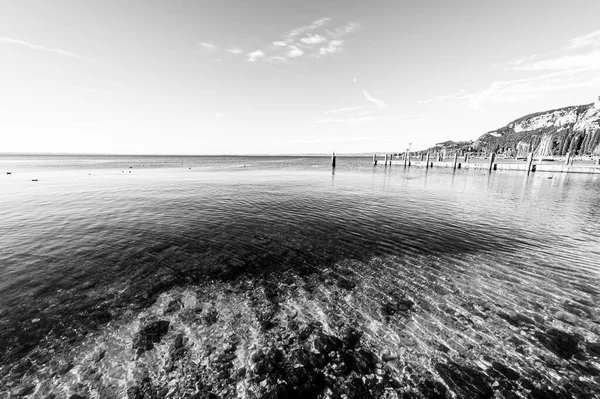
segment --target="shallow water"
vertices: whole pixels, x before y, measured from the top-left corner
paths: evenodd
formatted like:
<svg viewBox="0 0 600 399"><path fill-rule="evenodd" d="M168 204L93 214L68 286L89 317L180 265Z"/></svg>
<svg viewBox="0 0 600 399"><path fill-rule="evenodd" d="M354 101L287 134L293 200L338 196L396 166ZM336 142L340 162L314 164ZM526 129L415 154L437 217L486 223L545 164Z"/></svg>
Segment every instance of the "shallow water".
<svg viewBox="0 0 600 399"><path fill-rule="evenodd" d="M422 349L401 355L397 365L413 363L443 379L436 348L442 343L450 349L445 356L456 356L475 367L483 356L501 358L531 378L525 367L536 367L536 356L554 356L540 335L551 327L582 337L578 344L586 354L585 360L563 359L566 377L546 371L539 377L560 385L560 378L581 378L598 388L599 359L585 345L600 342L600 179L594 175L493 172L372 166L369 158L339 158L334 172L327 157L152 157L0 156L0 341L3 380L15 387L13 376L31 375L39 385L44 379L41 372L51 361L44 353L66 353L90 344L88 334L110 334L105 323L135 323L126 318L152 305L178 287L201 286L211 277L230 285L247 278L303 278L326 272L339 279L349 275L358 284L347 299L324 283L311 290L310 302L293 295L287 305L314 315L335 334L336 318L360 324L370 345L382 352L417 346ZM415 303L412 313L401 316L381 314L381 305L400 294ZM12 367L25 359L33 359L20 375ZM519 352L507 339L527 337ZM556 370L544 363L541 368ZM482 317L490 311L495 317Z"/></svg>

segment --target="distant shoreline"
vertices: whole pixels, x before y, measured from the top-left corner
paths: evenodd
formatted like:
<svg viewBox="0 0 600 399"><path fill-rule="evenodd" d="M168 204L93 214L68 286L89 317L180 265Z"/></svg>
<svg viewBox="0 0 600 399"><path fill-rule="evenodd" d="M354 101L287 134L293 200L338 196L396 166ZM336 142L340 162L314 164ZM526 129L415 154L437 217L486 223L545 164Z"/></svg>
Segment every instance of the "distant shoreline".
<svg viewBox="0 0 600 399"><path fill-rule="evenodd" d="M29 153L25 152L0 152L0 156L100 156L123 157L329 157L332 155L328 153L289 154L125 154L103 153L41 153L33 152ZM374 153L336 153L336 156L341 157L372 157ZM382 154L385 152L378 152L378 154Z"/></svg>

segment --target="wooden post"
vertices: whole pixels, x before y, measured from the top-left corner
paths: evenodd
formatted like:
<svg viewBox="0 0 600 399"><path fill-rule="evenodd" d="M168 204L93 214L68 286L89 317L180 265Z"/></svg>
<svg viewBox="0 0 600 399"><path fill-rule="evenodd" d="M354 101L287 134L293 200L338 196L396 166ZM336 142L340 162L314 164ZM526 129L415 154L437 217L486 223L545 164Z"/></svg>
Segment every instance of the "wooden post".
<svg viewBox="0 0 600 399"><path fill-rule="evenodd" d="M568 151L566 155L565 165L569 165L570 159L570 154Z"/></svg>
<svg viewBox="0 0 600 399"><path fill-rule="evenodd" d="M388 160L388 155L387 153L385 154L384 165L387 166Z"/></svg>
<svg viewBox="0 0 600 399"><path fill-rule="evenodd" d="M529 152L527 156L527 173L529 174L532 168L533 157L533 153Z"/></svg>
<svg viewBox="0 0 600 399"><path fill-rule="evenodd" d="M377 160L376 153L374 153L373 156L373 165L377 165Z"/></svg>
<svg viewBox="0 0 600 399"><path fill-rule="evenodd" d="M489 171L491 172L493 168L495 157L495 153L491 153L490 156Z"/></svg>
<svg viewBox="0 0 600 399"><path fill-rule="evenodd" d="M468 152L465 152L464 157L464 163L468 163L469 156Z"/></svg>
<svg viewBox="0 0 600 399"><path fill-rule="evenodd" d="M426 157L426 168L429 168L430 160L430 154L431 153L427 152Z"/></svg>
<svg viewBox="0 0 600 399"><path fill-rule="evenodd" d="M424 155L422 152L420 155L420 160L422 163L424 156Z"/></svg>
<svg viewBox="0 0 600 399"><path fill-rule="evenodd" d="M458 158L458 153L457 151L454 155L453 169L456 169L457 168Z"/></svg>
<svg viewBox="0 0 600 399"><path fill-rule="evenodd" d="M336 166L336 159L335 152L333 152L332 157L332 167L335 168Z"/></svg>

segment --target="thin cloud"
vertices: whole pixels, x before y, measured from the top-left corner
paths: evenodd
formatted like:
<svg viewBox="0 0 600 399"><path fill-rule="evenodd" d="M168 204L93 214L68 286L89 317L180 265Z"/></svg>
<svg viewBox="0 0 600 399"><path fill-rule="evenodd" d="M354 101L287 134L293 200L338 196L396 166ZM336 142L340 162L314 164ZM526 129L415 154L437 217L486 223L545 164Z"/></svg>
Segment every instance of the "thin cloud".
<svg viewBox="0 0 600 399"><path fill-rule="evenodd" d="M218 50L217 46L211 43L205 42L198 42L198 44L210 52L217 52Z"/></svg>
<svg viewBox="0 0 600 399"><path fill-rule="evenodd" d="M420 104L465 105L472 109L481 109L487 102L521 102L539 98L551 92L589 88L600 87L600 30L572 39L567 45L556 51L554 56L549 57L529 56L507 63L507 71L516 74L515 79L499 80L491 82L488 86L478 91L470 93L463 92L453 93L419 101ZM518 77L524 74L531 75L533 72L538 74L533 76Z"/></svg>
<svg viewBox="0 0 600 399"><path fill-rule="evenodd" d="M549 93L564 90L569 90L591 87L600 87L600 76L591 74L587 71L577 70L579 71L557 72L521 79L497 81L492 82L488 87L472 93L458 92L436 97L430 99L418 101L419 104L436 104L453 106L458 105L465 105L469 108L475 110L482 109L484 104L490 102L522 102L543 97Z"/></svg>
<svg viewBox="0 0 600 399"><path fill-rule="evenodd" d="M372 97L368 92L364 91L363 92L366 100L372 102L377 108L384 109L388 107L388 105L383 101L379 99Z"/></svg>
<svg viewBox="0 0 600 399"><path fill-rule="evenodd" d="M575 38L570 41L569 45L564 48L568 50L573 50L586 48L593 47L600 47L600 29L592 32Z"/></svg>
<svg viewBox="0 0 600 399"><path fill-rule="evenodd" d="M360 106L356 106L354 107L346 107L334 109L326 111L324 111L324 114L335 114L348 112L360 109L362 108Z"/></svg>
<svg viewBox="0 0 600 399"><path fill-rule="evenodd" d="M327 47L322 47L318 50L320 55L325 55L342 52L343 50L341 46L343 45L344 41L340 40L333 40L329 42Z"/></svg>
<svg viewBox="0 0 600 399"><path fill-rule="evenodd" d="M343 27L336 29L332 31L331 30L327 30L328 34L333 37L335 38L339 38L354 32L358 30L360 28L360 24L355 22L350 22L343 26Z"/></svg>
<svg viewBox="0 0 600 399"><path fill-rule="evenodd" d="M331 19L330 17L326 17L314 21L313 23L292 30L285 36L289 40L293 39L297 36L302 34L316 29L327 24Z"/></svg>
<svg viewBox="0 0 600 399"><path fill-rule="evenodd" d="M522 71L542 71L582 69L591 70L600 70L600 48L584 54L568 54L557 57L534 62L524 63L515 66L514 69Z"/></svg>
<svg viewBox="0 0 600 399"><path fill-rule="evenodd" d="M242 54L244 51L241 49L237 47L232 47L227 50L228 52L237 55Z"/></svg>
<svg viewBox="0 0 600 399"><path fill-rule="evenodd" d="M259 58L264 57L265 54L260 50L256 50L254 51L249 53L248 56L248 61L251 62L256 62Z"/></svg>
<svg viewBox="0 0 600 399"><path fill-rule="evenodd" d="M4 37L0 37L0 43L4 43L17 45L29 48L33 50L41 51L55 54L67 57L86 60L91 61L92 59L78 54L74 52L66 50L55 48L47 47L43 45L34 44L30 42L23 40L12 38Z"/></svg>
<svg viewBox="0 0 600 399"><path fill-rule="evenodd" d="M301 49L295 46L290 46L288 51L287 56L291 58L296 58L301 56L305 53Z"/></svg>
<svg viewBox="0 0 600 399"><path fill-rule="evenodd" d="M360 25L354 22L350 22L332 31L324 29L333 19L329 17L325 17L314 21L310 24L293 29L286 33L278 40L271 41L268 45L256 50L248 55L248 61L253 62L260 60L271 63L282 64L300 57L306 55L313 59L328 55L342 52L345 41L338 38L358 30Z"/></svg>
<svg viewBox="0 0 600 399"><path fill-rule="evenodd" d="M306 44L310 44L308 45L315 44L319 44L325 42L326 40L325 38L317 34L318 35L310 35L306 37L301 38L300 41Z"/></svg>
<svg viewBox="0 0 600 399"><path fill-rule="evenodd" d="M273 55L275 56L269 56L265 58L266 61L273 64L280 64L287 63L288 61L288 59L286 57L278 55Z"/></svg>

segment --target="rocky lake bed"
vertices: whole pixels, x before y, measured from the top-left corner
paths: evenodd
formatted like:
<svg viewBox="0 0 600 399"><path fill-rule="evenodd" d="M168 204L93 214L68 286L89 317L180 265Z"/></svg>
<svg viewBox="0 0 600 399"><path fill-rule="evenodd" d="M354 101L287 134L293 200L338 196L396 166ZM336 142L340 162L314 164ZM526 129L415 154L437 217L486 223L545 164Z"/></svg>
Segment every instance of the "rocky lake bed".
<svg viewBox="0 0 600 399"><path fill-rule="evenodd" d="M431 260L407 264L395 257L376 257L367 262L346 260L321 270L299 274L293 270L259 276L241 275L234 279L211 278L205 281L166 287L149 300L147 306L131 309L75 339L76 345L57 345L42 356L39 352L3 369L0 397L63 398L306 398L454 398L595 398L600 390L600 316L597 305L598 293L590 286L579 301L558 299L541 286L526 286L519 299L502 292L502 286L517 283L509 277L501 277L483 268L489 280L476 288L464 276L464 270L442 269Z"/></svg>

